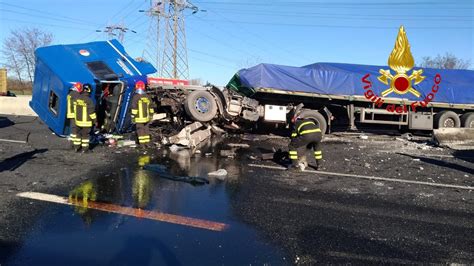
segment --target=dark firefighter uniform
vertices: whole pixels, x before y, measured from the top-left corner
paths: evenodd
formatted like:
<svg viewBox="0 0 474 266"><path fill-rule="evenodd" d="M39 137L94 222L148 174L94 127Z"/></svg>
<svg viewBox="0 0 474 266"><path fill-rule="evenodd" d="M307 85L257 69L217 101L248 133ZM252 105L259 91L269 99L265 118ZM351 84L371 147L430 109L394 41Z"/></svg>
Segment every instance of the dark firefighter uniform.
<svg viewBox="0 0 474 266"><path fill-rule="evenodd" d="M132 121L136 124L136 131L139 144L148 144L151 140L150 134L148 126L149 122L150 122L154 112L150 98L145 94L138 94L138 93L133 96L131 106Z"/></svg>
<svg viewBox="0 0 474 266"><path fill-rule="evenodd" d="M80 144L79 142L75 142L76 150L80 150L81 146L84 151L89 149L89 134L96 118L95 108L93 103L89 96L88 92L85 91L79 95L79 96L74 102L75 125L77 126L77 131L78 133L77 138L80 139Z"/></svg>
<svg viewBox="0 0 474 266"><path fill-rule="evenodd" d="M308 150L313 150L314 157L318 167L322 159L322 153L320 143L322 139L322 135L321 131L317 125L313 121L309 119L297 119L294 125L293 131L291 135L291 141L289 145L289 156L292 162L293 167L297 166L300 158L305 157Z"/></svg>
<svg viewBox="0 0 474 266"><path fill-rule="evenodd" d="M70 136L71 140L73 143L73 147L80 146L81 142L81 140L78 136L78 128L76 127L74 119L75 119L74 108L74 103L79 96L80 95L76 88L72 87L67 97L67 113L66 117L69 121L70 131Z"/></svg>

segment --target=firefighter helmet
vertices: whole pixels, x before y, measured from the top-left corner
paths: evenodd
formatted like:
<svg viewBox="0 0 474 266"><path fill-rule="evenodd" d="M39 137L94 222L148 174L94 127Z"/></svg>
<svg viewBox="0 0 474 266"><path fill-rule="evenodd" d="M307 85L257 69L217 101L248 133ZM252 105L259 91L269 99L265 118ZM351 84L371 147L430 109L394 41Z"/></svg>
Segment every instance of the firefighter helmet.
<svg viewBox="0 0 474 266"><path fill-rule="evenodd" d="M145 92L145 83L142 81L140 80L135 83L135 88L136 92L140 94L144 94Z"/></svg>
<svg viewBox="0 0 474 266"><path fill-rule="evenodd" d="M83 85L83 91L89 93L91 93L92 89L91 85L88 83L87 83Z"/></svg>
<svg viewBox="0 0 474 266"><path fill-rule="evenodd" d="M77 91L78 92L82 92L83 87L82 83L78 82L75 82L72 88L73 89Z"/></svg>
<svg viewBox="0 0 474 266"><path fill-rule="evenodd" d="M140 80L135 83L135 89L137 90L141 90L139 89L144 90L145 88L145 83L142 81Z"/></svg>

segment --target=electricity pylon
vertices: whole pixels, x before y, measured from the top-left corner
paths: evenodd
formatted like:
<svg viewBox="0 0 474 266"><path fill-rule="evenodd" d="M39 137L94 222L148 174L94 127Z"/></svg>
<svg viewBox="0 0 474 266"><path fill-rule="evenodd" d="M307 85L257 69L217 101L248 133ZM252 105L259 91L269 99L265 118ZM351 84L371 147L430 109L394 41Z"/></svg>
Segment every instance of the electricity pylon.
<svg viewBox="0 0 474 266"><path fill-rule="evenodd" d="M151 0L151 8L145 12L151 17L148 42L144 51L144 57L148 57L158 67L159 75L162 77L178 79L188 79L189 75L188 58L186 44L185 18L184 14L186 10L191 10L192 14L198 13L199 9L188 1L184 0Z"/></svg>

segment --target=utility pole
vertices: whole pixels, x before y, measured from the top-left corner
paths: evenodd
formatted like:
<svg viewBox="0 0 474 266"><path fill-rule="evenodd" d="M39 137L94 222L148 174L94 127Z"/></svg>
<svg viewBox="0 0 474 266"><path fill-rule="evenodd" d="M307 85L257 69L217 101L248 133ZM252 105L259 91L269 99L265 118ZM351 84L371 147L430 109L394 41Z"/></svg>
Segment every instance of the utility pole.
<svg viewBox="0 0 474 266"><path fill-rule="evenodd" d="M137 32L126 27L122 24L113 24L111 25L106 26L104 30L96 30L96 32L104 32L108 40L109 39L117 38L123 44L125 33L130 32L136 33Z"/></svg>
<svg viewBox="0 0 474 266"><path fill-rule="evenodd" d="M151 0L151 7L148 11L143 10L140 12L145 12L152 17L149 33L149 41L153 44L147 44L146 48L143 54L155 60L155 64L158 68L160 77L179 79L189 79L189 72L187 51L186 44L185 17L185 11L189 10L194 14L201 10L188 1L184 0ZM164 27L164 33L161 32Z"/></svg>

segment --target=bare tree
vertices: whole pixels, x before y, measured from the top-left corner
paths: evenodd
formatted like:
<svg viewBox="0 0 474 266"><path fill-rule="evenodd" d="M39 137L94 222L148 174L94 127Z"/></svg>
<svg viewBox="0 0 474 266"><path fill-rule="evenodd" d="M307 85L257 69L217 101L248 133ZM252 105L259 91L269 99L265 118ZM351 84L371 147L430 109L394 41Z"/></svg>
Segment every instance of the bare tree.
<svg viewBox="0 0 474 266"><path fill-rule="evenodd" d="M11 31L10 36L4 39L2 53L6 61L5 66L16 75L18 80L22 82L26 79L32 83L34 74L35 64L35 50L40 47L48 45L52 42L52 34L36 28L28 28L24 29L20 29Z"/></svg>
<svg viewBox="0 0 474 266"><path fill-rule="evenodd" d="M422 58L421 63L418 64L419 67L426 68L452 69L467 69L470 67L471 63L469 60L465 60L461 59L450 53L446 53L445 55L441 55L439 54L435 57L433 58L428 56Z"/></svg>

